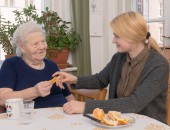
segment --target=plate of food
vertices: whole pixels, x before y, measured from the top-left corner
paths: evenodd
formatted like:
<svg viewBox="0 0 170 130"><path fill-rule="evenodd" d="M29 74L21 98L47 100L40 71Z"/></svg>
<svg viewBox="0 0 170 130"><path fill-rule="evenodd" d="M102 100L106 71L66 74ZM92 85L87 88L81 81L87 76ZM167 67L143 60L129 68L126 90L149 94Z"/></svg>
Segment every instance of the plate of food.
<svg viewBox="0 0 170 130"><path fill-rule="evenodd" d="M130 116L127 114L122 114L121 112L115 111L109 111L106 115L102 109L97 108L95 109L94 109L92 118L91 119L92 124L93 124L100 127L109 128L114 129L112 128L117 128L124 127L132 125L135 121L135 118L131 116Z"/></svg>

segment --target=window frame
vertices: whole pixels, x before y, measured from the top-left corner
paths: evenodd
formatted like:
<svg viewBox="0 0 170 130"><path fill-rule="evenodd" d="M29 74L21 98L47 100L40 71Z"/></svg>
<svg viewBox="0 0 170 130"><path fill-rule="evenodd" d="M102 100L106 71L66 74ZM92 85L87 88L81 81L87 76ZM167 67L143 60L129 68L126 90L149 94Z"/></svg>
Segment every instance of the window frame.
<svg viewBox="0 0 170 130"><path fill-rule="evenodd" d="M165 12L166 13L165 9L166 11L165 6L161 6L163 7L162 11L163 9L163 16L159 17L161 16L159 16L155 18L149 19L149 9L148 10L148 14L147 18L148 19L145 19L147 23L148 24L156 22L162 22L163 24L163 33L162 37L164 36L166 27L165 26L165 14L166 16ZM131 10L138 11L138 9L133 7L135 7L136 4L137 6L137 0L132 0L132 7L133 9ZM160 43L160 45L158 46L162 47L163 46L164 48L165 44L164 38L163 38L163 42L164 43L160 42L159 38L160 40L160 36L161 34L158 34L158 43ZM147 15L146 13L145 15L145 9L143 8L144 13L143 11L142 14L144 17ZM149 0L148 1L148 8L149 8ZM143 2L142 4L143 6L141 7L144 7L143 3L144 4ZM164 3L162 4L165 4L165 0L164 1ZM144 0L141 1L144 2ZM160 33L160 31L158 32ZM162 0L161 1L163 2Z"/></svg>

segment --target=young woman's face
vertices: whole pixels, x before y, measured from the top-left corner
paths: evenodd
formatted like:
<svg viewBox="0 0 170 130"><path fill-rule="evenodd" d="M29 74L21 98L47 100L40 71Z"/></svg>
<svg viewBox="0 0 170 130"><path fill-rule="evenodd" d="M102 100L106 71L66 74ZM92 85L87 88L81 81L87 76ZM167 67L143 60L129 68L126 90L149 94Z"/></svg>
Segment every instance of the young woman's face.
<svg viewBox="0 0 170 130"><path fill-rule="evenodd" d="M25 54L25 58L26 57L30 60L34 62L43 60L45 58L46 54L47 44L42 33L40 32L35 32L28 34L26 37L27 43L23 45L22 50L24 56Z"/></svg>
<svg viewBox="0 0 170 130"><path fill-rule="evenodd" d="M127 42L124 40L120 38L120 37L115 34L114 35L112 42L113 43L117 46L118 50L118 52L124 53L125 52L129 52L131 50L132 44Z"/></svg>

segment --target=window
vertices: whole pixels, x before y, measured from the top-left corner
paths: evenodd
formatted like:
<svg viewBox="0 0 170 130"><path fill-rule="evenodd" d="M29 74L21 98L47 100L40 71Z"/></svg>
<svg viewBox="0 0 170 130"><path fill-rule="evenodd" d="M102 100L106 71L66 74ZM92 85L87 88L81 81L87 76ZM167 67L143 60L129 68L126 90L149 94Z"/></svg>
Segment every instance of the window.
<svg viewBox="0 0 170 130"><path fill-rule="evenodd" d="M41 10L44 10L40 7L42 7L43 0L0 0L0 15L7 20L11 21L11 22L15 23L15 19L12 11L17 10L15 9L19 10L24 9L22 8L26 7L31 4L34 5L35 5L38 14L41 15ZM4 53L0 45L0 59L4 59Z"/></svg>
<svg viewBox="0 0 170 130"><path fill-rule="evenodd" d="M156 39L159 45L160 46L164 46L163 44L164 42L162 37L164 33L164 28L165 30L164 25L165 25L164 20L164 0L135 0L134 3L136 3L137 7L136 10L143 15L146 21L147 21L148 27L148 31L150 31L151 35ZM142 9L141 10L139 5L141 5Z"/></svg>
<svg viewBox="0 0 170 130"><path fill-rule="evenodd" d="M142 14L143 14L143 6L142 8L143 4L143 0L137 0L137 11Z"/></svg>
<svg viewBox="0 0 170 130"><path fill-rule="evenodd" d="M149 19L149 1L148 0L144 0L145 6L142 8L144 8L143 11L144 9L144 14L143 14L145 18L145 19Z"/></svg>
<svg viewBox="0 0 170 130"><path fill-rule="evenodd" d="M162 17L163 17L163 1L161 0L159 0L159 7L158 8L159 12L159 16Z"/></svg>
<svg viewBox="0 0 170 130"><path fill-rule="evenodd" d="M4 6L5 4L5 0L1 0L0 2L0 6Z"/></svg>
<svg viewBox="0 0 170 130"><path fill-rule="evenodd" d="M158 39L159 44L162 44L163 42L163 36L162 38L163 34L163 27L161 27L163 26L159 27L159 41Z"/></svg>
<svg viewBox="0 0 170 130"><path fill-rule="evenodd" d="M35 0L21 0L23 1L15 0L3 0L5 1L1 1L0 4L0 13L3 17L4 18L13 22L15 22L13 14L12 10L13 11L17 9L19 10L25 7L26 7L31 4L36 6L36 7L38 14L41 14L41 9L42 11L41 6L41 1L43 0L37 0L39 1Z"/></svg>
<svg viewBox="0 0 170 130"><path fill-rule="evenodd" d="M23 0L19 2L16 0L10 0L9 4L10 2L10 7L20 8L24 8L26 3L25 0Z"/></svg>

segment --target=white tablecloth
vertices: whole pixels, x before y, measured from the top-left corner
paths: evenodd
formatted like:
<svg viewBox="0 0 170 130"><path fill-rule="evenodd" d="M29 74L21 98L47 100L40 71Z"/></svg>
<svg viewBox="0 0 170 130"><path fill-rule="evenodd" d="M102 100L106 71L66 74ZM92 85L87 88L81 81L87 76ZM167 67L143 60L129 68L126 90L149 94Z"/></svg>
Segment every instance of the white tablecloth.
<svg viewBox="0 0 170 130"><path fill-rule="evenodd" d="M91 120L85 117L81 114L68 115L63 112L62 108L56 107L57 108L52 108L36 109L34 112L34 119L32 123L28 125L21 125L18 120L8 120L5 115L6 114L0 114L0 130L70 130L105 130L105 128L101 128L92 124ZM170 127L154 119L150 118L149 117L131 113L129 115L135 118L135 123L134 123L131 125L126 127L120 128L118 129L125 130L170 130Z"/></svg>

